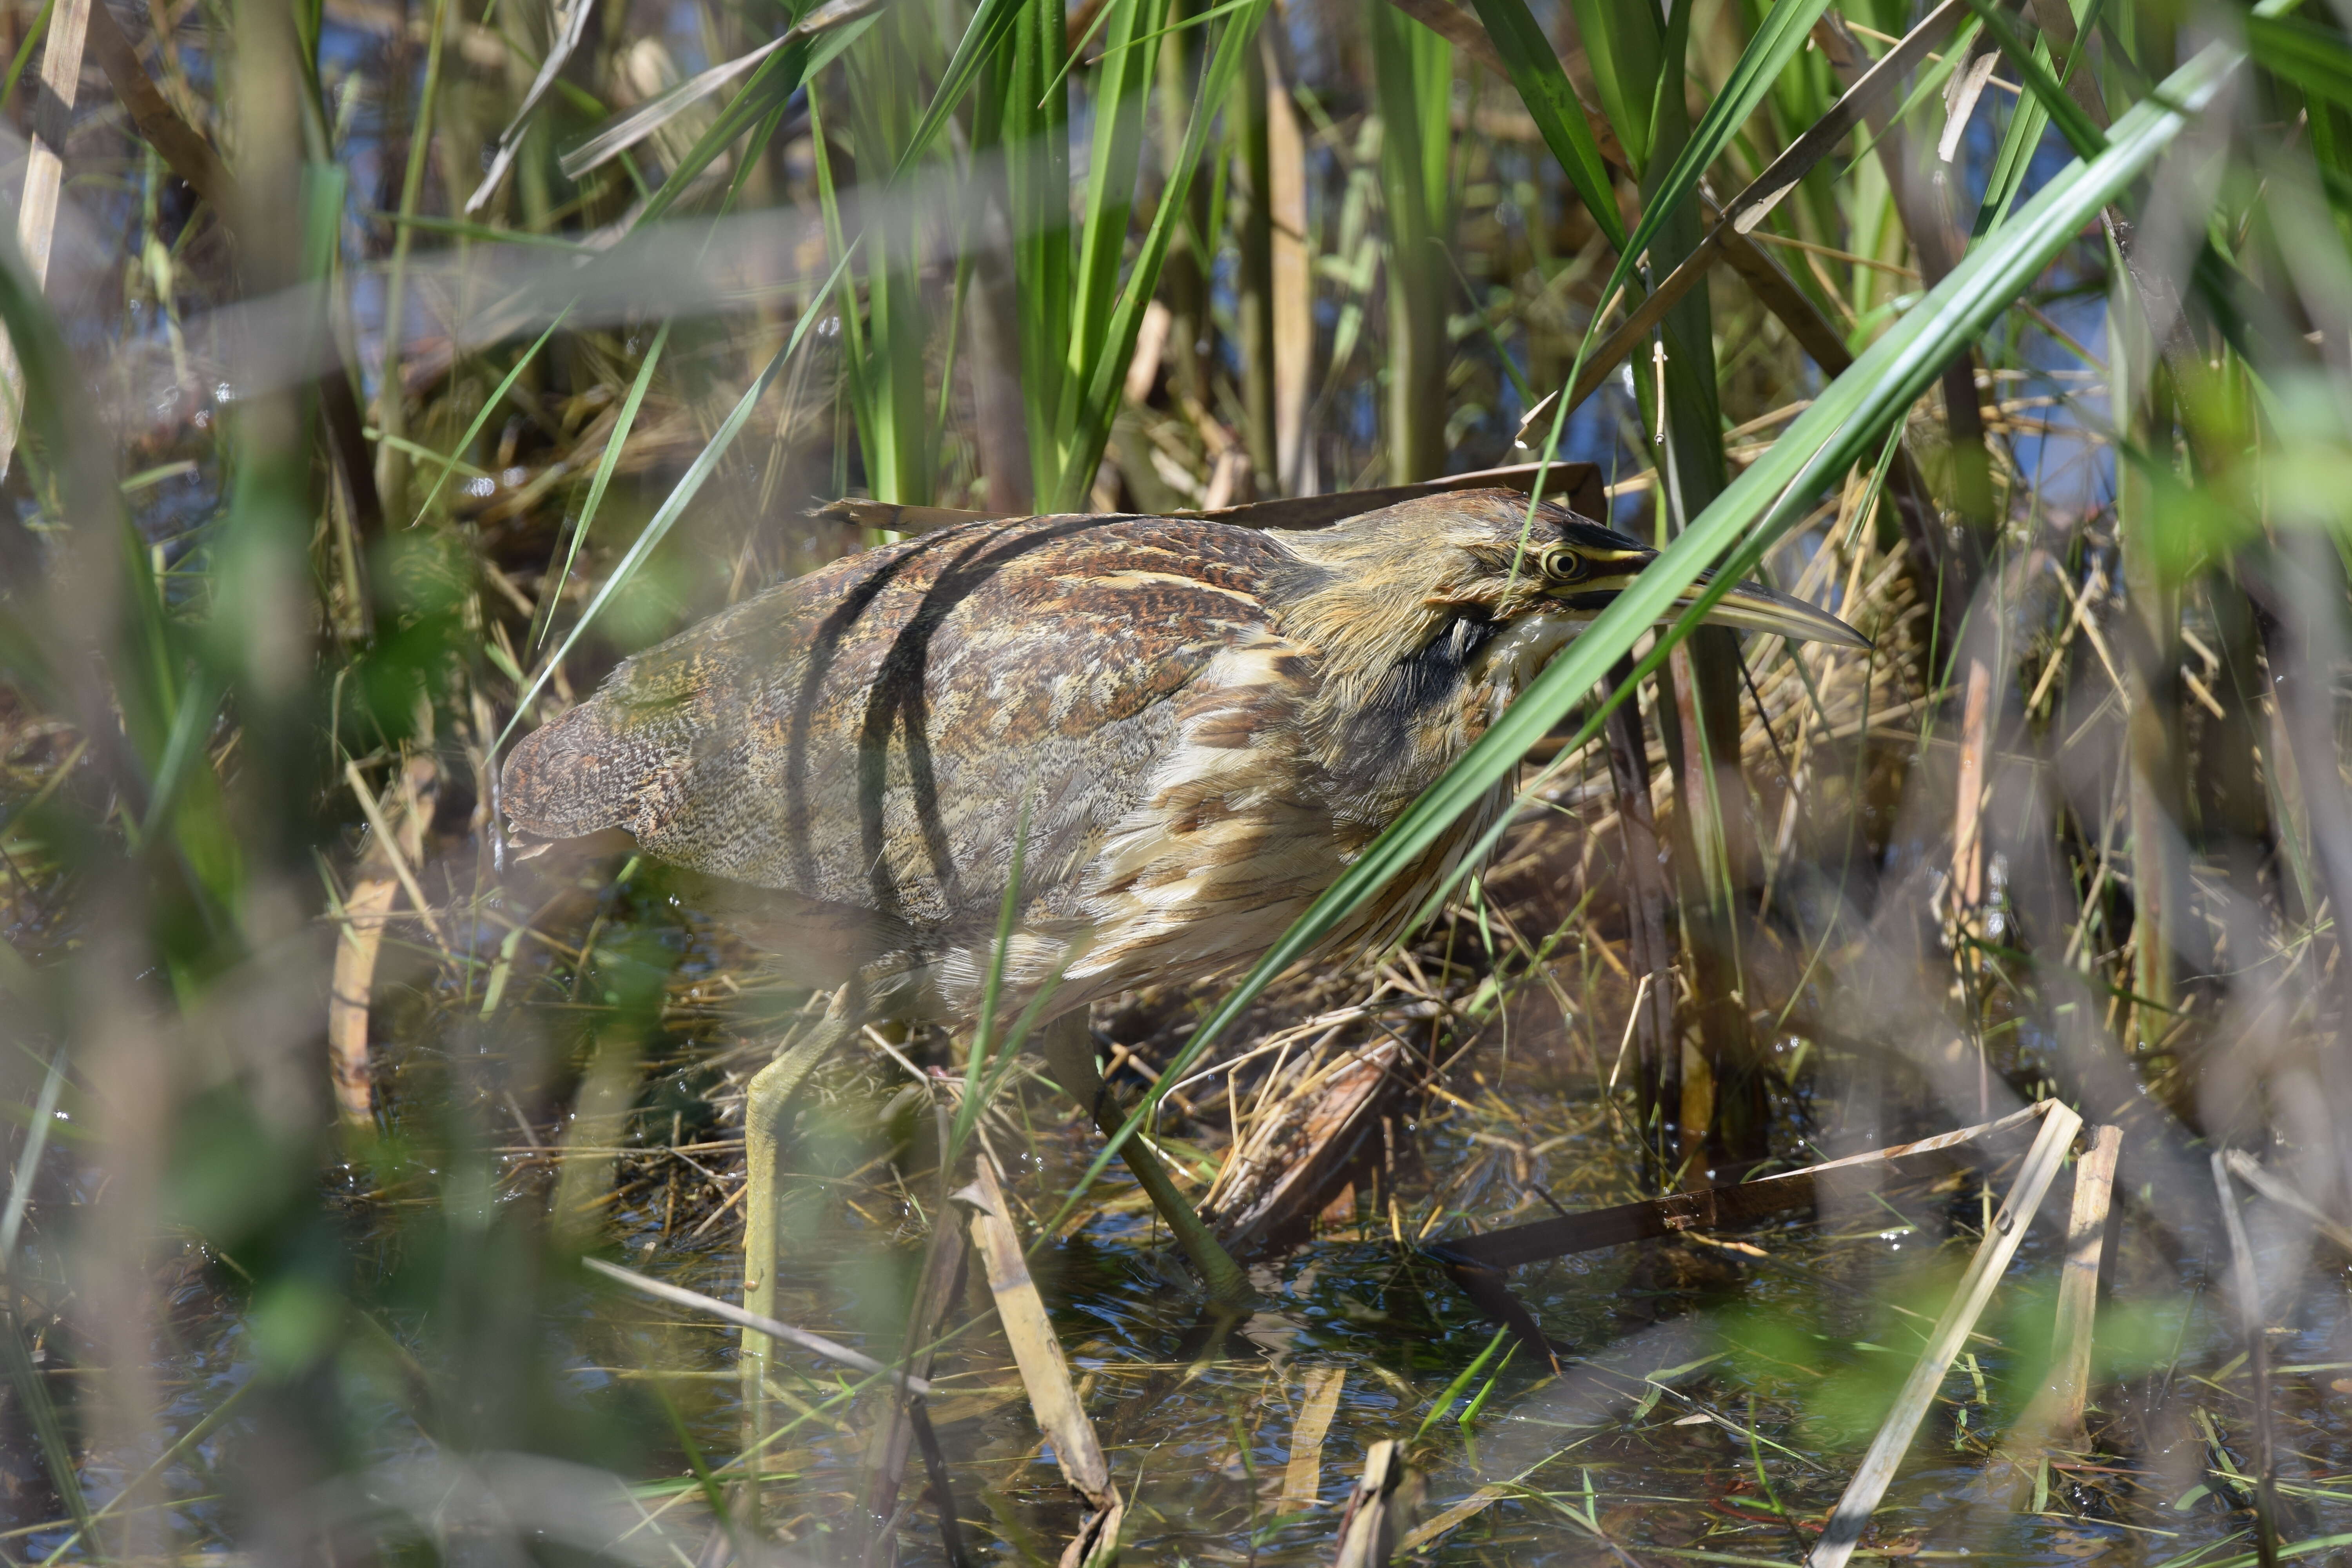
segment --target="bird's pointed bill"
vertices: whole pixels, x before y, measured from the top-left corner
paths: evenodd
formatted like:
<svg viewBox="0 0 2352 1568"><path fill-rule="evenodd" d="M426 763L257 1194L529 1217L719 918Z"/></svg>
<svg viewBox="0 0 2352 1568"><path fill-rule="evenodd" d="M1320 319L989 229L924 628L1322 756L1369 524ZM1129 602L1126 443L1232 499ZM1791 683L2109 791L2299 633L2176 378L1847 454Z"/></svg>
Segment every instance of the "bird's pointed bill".
<svg viewBox="0 0 2352 1568"><path fill-rule="evenodd" d="M1866 649L1873 646L1870 639L1842 620L1801 599L1756 584L1742 581L1733 584L1705 615L1705 623L1781 636L1791 640L1811 640L1837 646ZM1706 573L1678 596L1664 620L1675 619L1702 595L1716 574Z"/></svg>
<svg viewBox="0 0 2352 1568"><path fill-rule="evenodd" d="M1745 581L1736 583L1716 602L1704 617L1705 623L1855 648L1870 648L1871 640L1842 620L1794 596ZM1552 597L1566 608L1595 615L1613 602L1656 557L1656 552L1612 535L1606 545L1579 537L1573 551L1586 570L1570 586L1554 590ZM1703 595L1717 574L1706 571L1674 600L1659 617L1660 625L1672 624Z"/></svg>

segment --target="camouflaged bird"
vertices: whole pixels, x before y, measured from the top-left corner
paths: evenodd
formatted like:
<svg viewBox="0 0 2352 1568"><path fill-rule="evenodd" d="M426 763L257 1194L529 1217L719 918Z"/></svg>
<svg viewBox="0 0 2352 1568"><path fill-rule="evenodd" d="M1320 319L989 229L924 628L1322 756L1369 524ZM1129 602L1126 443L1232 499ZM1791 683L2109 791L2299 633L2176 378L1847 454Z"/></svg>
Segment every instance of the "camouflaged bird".
<svg viewBox="0 0 2352 1568"><path fill-rule="evenodd" d="M1206 521L1132 516L1052 516L969 523L856 555L755 596L618 667L596 695L521 742L503 773L503 807L526 840L564 839L623 828L646 854L750 890L746 925L807 983L858 982L855 1012L950 1020L971 1016L992 963L1002 902L1018 853L1021 884L1005 976L1014 1007L1058 975L1051 1015L1148 983L1200 977L1252 961L1430 784L1467 750L1553 656L1654 556L1636 541L1547 503L1502 490L1419 498L1316 532L1267 532ZM1328 951L1392 935L1508 799L1500 788L1326 946ZM1770 590L1737 584L1708 619L1796 637L1863 644L1842 622Z"/></svg>

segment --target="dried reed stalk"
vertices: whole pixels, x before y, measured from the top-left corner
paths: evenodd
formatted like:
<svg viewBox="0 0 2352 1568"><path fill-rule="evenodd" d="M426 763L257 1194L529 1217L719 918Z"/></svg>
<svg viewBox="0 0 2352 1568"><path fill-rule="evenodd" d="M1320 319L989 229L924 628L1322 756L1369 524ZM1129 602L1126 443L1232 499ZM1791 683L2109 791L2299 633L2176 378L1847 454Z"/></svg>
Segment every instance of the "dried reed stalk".
<svg viewBox="0 0 2352 1568"><path fill-rule="evenodd" d="M2024 1235L2082 1122L2079 1114L2059 1102L2046 1101L2036 1107L2044 1120L2007 1199L1995 1215L1921 1356L1829 1520L1809 1561L1810 1568L1843 1568L1901 1462L1941 1384Z"/></svg>
<svg viewBox="0 0 2352 1568"><path fill-rule="evenodd" d="M1412 1472L1405 1464L1400 1444L1385 1439L1374 1443L1368 1448L1364 1473L1351 1495L1340 1524L1334 1568L1384 1568L1412 1521Z"/></svg>
<svg viewBox="0 0 2352 1568"><path fill-rule="evenodd" d="M2081 1431L2088 1389L2096 1299L2122 1136L2120 1126L2104 1125L2092 1130L2087 1149L2077 1162L2065 1262L2061 1279L2053 1348L2052 1389L2057 1402L2054 1435L2068 1439Z"/></svg>
<svg viewBox="0 0 2352 1568"><path fill-rule="evenodd" d="M1123 1510L1096 1432L1079 1400L1066 1357L1028 1268L1021 1239L1010 1215L993 1162L984 1151L976 1160L975 1181L954 1195L971 1211L972 1234L996 1308L1035 1416L1066 1479L1091 1509L1060 1560L1064 1568L1108 1563L1116 1556Z"/></svg>
<svg viewBox="0 0 2352 1568"><path fill-rule="evenodd" d="M2089 1384L2096 1300L2122 1133L2120 1126L2091 1128L2084 1151L2077 1160L2064 1264L2061 1276L2049 1376L2014 1425L1987 1474L1993 1489L2007 1491L2008 1507L2027 1508L2051 1449L2080 1439Z"/></svg>
<svg viewBox="0 0 2352 1568"><path fill-rule="evenodd" d="M58 0L43 51L39 94L35 113L16 230L17 246L36 289L46 284L62 184L62 157L80 79L90 12L97 0ZM24 372L16 349L0 329L0 478L7 473L17 440L26 390Z"/></svg>

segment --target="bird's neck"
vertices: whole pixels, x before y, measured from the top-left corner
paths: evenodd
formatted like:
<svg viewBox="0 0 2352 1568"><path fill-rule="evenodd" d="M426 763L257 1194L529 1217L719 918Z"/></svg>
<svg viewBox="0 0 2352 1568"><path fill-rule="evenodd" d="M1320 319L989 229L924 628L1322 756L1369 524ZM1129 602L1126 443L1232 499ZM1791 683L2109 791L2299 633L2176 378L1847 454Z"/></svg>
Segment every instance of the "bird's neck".
<svg viewBox="0 0 2352 1568"><path fill-rule="evenodd" d="M1583 620L1535 613L1497 624L1478 609L1416 605L1349 608L1304 624L1327 629L1317 643L1323 662L1305 728L1322 773L1331 781L1341 813L1382 827L1465 752L1580 630ZM1367 624L1414 626L1417 636L1375 638L1361 633Z"/></svg>

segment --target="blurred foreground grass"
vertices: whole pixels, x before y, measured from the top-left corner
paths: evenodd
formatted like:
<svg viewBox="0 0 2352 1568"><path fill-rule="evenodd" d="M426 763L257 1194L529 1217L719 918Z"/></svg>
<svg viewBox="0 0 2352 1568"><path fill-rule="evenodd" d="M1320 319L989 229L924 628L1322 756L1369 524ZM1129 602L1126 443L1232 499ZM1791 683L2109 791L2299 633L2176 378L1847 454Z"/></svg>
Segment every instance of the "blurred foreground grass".
<svg viewBox="0 0 2352 1568"><path fill-rule="evenodd" d="M1598 464L1618 526L1675 546L1657 579L1723 563L1829 607L1876 639L1867 653L1602 623L1456 781L1533 766L1517 823L1425 931L1353 967L1129 996L1091 1020L1112 1078L1196 1198L1232 1201L1247 1147L1387 1040L1428 1068L1257 1264L1266 1310L1236 1323L1199 1313L1135 1193L1020 1070L971 1114L1006 1184L1024 1237L1142 1562L1327 1561L1370 1445L1399 1440L1425 1500L1409 1550L1452 1561L1796 1561L1839 1495L2010 1179L2009 1147L1798 1224L1562 1259L1513 1280L1566 1359L1510 1351L1414 1244L1886 1143L2056 1098L2126 1134L2086 1428L1996 1484L2046 1368L2063 1231L2045 1219L1940 1391L1866 1552L2204 1567L2340 1552L2352 1504L2352 1328L2343 1310L2352 1001L2336 916L2352 889L2345 696L2352 678L2352 47L2333 13L2147 0L1985 4L1235 0L837 0L800 16L758 3L40 4L4 11L16 244L0 250L14 418L0 423L0 1093L11 1114L0 1247L0 1553L10 1559L935 1561L950 1550L881 1384L787 1355L747 1437L728 1328L622 1294L577 1261L594 1255L735 1300L744 1082L813 1005L647 862L514 863L499 841L496 757L635 647L882 536L822 502L1163 512L1398 483L1548 457ZM824 1071L785 1181L789 1321L898 1357L964 1169L938 1168L966 1041L879 1035ZM1082 1514L984 1290L945 1313L930 1411L966 1553L1058 1559ZM2263 1162L2234 1252L2205 1156L2227 1148ZM1361 897L1454 798L1442 788L1333 897Z"/></svg>

